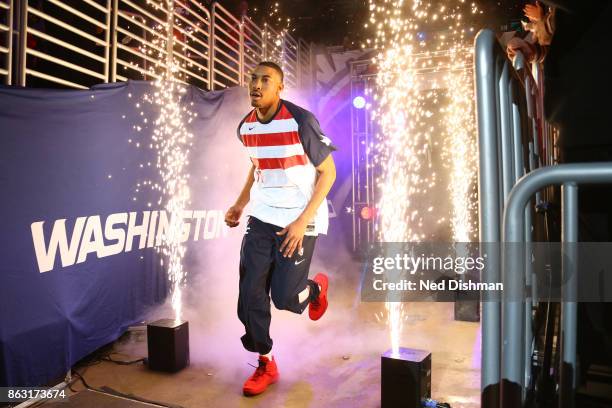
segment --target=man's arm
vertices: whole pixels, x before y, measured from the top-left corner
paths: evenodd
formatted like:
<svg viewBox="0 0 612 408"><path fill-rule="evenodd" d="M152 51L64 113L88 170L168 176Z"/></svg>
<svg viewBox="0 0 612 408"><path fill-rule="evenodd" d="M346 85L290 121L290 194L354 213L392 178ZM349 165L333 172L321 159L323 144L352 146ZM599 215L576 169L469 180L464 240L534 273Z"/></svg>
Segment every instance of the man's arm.
<svg viewBox="0 0 612 408"><path fill-rule="evenodd" d="M244 208L248 203L250 199L250 191L252 186L254 182L254 175L255 167L256 166L252 165L247 177L247 179L239 196L234 205L229 208L225 215L225 220L226 224L230 227L235 227L239 225L239 220L241 215Z"/></svg>
<svg viewBox="0 0 612 408"><path fill-rule="evenodd" d="M307 226L314 218L318 209L329 192L336 178L336 170L334 160L330 153L317 168L317 179L315 185L313 194L310 200L300 216L293 222L276 234L281 235L287 234L280 248L280 250L285 257L291 257L295 251L301 249L304 234Z"/></svg>
<svg viewBox="0 0 612 408"><path fill-rule="evenodd" d="M334 161L331 154L316 168L317 172L317 178L313 194L309 202L299 218L300 219L307 224L314 219L318 208L325 199L331 188L336 178L336 170Z"/></svg>

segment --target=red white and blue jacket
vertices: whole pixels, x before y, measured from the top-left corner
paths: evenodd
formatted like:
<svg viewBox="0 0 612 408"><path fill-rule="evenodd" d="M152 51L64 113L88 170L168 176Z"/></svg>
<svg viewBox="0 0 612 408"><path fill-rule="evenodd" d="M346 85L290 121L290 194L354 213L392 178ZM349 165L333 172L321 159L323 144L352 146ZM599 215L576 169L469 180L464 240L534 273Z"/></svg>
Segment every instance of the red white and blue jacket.
<svg viewBox="0 0 612 408"><path fill-rule="evenodd" d="M237 132L240 140L247 149L251 160L255 168L255 181L250 193L250 204L248 214L270 224L284 227L299 217L312 196L316 180L316 169L330 153L336 149L322 131L318 121L311 112L282 99L275 115L268 122L260 122L254 109L240 122ZM326 234L328 226L328 215L327 200L323 201L311 223L315 226L307 229L306 235Z"/></svg>

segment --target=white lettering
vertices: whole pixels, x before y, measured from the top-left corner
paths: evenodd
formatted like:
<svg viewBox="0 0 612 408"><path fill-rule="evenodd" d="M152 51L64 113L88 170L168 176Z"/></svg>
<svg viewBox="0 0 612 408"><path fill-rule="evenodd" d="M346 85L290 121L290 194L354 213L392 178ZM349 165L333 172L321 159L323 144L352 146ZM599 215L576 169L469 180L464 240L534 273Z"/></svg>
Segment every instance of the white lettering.
<svg viewBox="0 0 612 408"><path fill-rule="evenodd" d="M182 214L182 219L180 220L182 229L181 231L182 233L180 242L182 243L187 242L189 238L191 225L189 221L186 221L186 219L190 220L192 217L193 211L185 210L184 210Z"/></svg>
<svg viewBox="0 0 612 408"><path fill-rule="evenodd" d="M87 261L88 255L95 252L98 259L133 250L134 238L139 237L138 249L160 245L173 235L174 239L183 243L188 241L193 229L193 241L199 241L201 229L204 241L228 235L228 231L223 229L223 212L219 210L200 211L184 210L181 215L169 223L166 211L154 211L132 212L117 213L108 215L102 224L100 215L76 218L71 231L67 231L65 218L54 221L48 242L45 238L44 226L46 221L38 221L31 224L32 239L39 270L41 273L53 270L58 249L62 268Z"/></svg>
<svg viewBox="0 0 612 408"><path fill-rule="evenodd" d="M167 215L165 211L160 211L159 216L159 220L156 239L155 246L158 246L162 244L162 241L166 239L166 235L169 225L169 223Z"/></svg>
<svg viewBox="0 0 612 408"><path fill-rule="evenodd" d="M45 247L45 241L43 227L44 221L35 222L31 224L31 229L34 247L40 273L47 272L53 269L57 250L59 248L62 267L70 266L74 264L85 221L87 217L78 217L75 222L70 243L71 244L67 244L66 219L59 219L55 221L52 229L48 247Z"/></svg>
<svg viewBox="0 0 612 408"><path fill-rule="evenodd" d="M102 253L98 252L98 257L103 257L115 255L121 253L123 250L125 242L125 232L124 228L114 228L112 227L118 224L126 225L128 218L128 213L118 213L109 215L106 219L104 235L107 240L113 241L117 241L116 243L105 246Z"/></svg>
<svg viewBox="0 0 612 408"><path fill-rule="evenodd" d="M147 247L150 248L154 246L155 244L154 239L155 241L155 231L157 222L158 212L159 211L153 211L151 214L151 218L149 226L147 243Z"/></svg>
<svg viewBox="0 0 612 408"><path fill-rule="evenodd" d="M205 224L203 234L203 240L211 239L215 238L217 228L217 224L218 216L219 211L208 211L207 215L206 213Z"/></svg>
<svg viewBox="0 0 612 408"><path fill-rule="evenodd" d="M100 220L100 216L96 215L88 218L83 235L83 239L81 245L78 258L77 263L81 263L85 261L89 253L96 252L99 257L104 248L104 239L102 233L102 229Z"/></svg>
<svg viewBox="0 0 612 408"><path fill-rule="evenodd" d="M143 249L145 247L147 235L147 229L149 220L150 212L148 211L143 211L142 224L136 225L137 212L130 212L128 226L126 244L125 248L125 252L131 251L132 247L133 240L135 236L140 236L139 245L139 249Z"/></svg>
<svg viewBox="0 0 612 408"><path fill-rule="evenodd" d="M193 218L195 218L196 222L194 234L194 241L198 241L199 239L199 235L201 223L202 218L206 215L206 211L194 211L193 214Z"/></svg>

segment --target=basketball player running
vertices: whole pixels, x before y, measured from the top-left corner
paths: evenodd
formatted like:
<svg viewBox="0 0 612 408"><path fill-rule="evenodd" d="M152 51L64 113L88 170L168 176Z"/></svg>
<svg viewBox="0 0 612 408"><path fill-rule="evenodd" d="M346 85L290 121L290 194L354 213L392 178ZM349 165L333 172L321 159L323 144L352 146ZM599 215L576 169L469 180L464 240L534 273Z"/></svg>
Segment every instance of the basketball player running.
<svg viewBox="0 0 612 408"><path fill-rule="evenodd" d="M335 180L335 166L331 153L335 148L321 130L318 121L311 112L280 98L283 87L283 71L276 63L264 61L253 70L249 85L249 94L253 109L238 125L238 137L248 151L252 164L245 184L238 198L225 214L225 222L230 227L236 227L245 206L250 202L247 225L240 252L238 315L245 328L245 334L240 338L246 350L259 353L259 365L252 376L244 383L243 392L248 396L260 394L279 378L276 362L272 354L272 340L269 334L270 320L270 297L277 309L301 314L308 305L310 319L318 321L327 309L328 277L321 272L311 280L308 275L317 235L327 233L328 217L326 197Z"/></svg>

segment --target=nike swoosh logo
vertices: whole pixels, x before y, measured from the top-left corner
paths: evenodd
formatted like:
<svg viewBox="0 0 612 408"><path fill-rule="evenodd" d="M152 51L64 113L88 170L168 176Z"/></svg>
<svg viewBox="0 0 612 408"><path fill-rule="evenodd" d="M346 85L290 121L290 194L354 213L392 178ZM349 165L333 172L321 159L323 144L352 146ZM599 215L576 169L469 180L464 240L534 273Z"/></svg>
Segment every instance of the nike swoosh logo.
<svg viewBox="0 0 612 408"><path fill-rule="evenodd" d="M303 259L299 261L295 261L295 265L298 265L305 261L305 259Z"/></svg>
<svg viewBox="0 0 612 408"><path fill-rule="evenodd" d="M248 130L252 130L256 127L255 126L253 127L249 127Z"/></svg>

